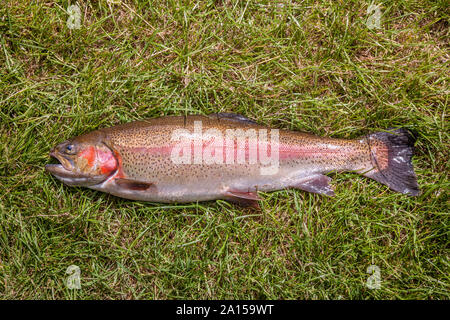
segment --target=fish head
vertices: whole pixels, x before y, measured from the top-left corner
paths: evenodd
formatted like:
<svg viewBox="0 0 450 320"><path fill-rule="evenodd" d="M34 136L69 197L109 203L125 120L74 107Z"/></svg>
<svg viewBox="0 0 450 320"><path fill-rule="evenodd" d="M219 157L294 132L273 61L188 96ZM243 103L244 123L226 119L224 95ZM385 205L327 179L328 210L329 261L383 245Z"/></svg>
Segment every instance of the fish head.
<svg viewBox="0 0 450 320"><path fill-rule="evenodd" d="M104 135L97 131L65 141L59 144L51 150L50 156L58 160L60 164L46 164L45 169L64 183L71 186L92 186L103 182L116 172L118 168L118 162L112 149L108 147L104 140Z"/></svg>

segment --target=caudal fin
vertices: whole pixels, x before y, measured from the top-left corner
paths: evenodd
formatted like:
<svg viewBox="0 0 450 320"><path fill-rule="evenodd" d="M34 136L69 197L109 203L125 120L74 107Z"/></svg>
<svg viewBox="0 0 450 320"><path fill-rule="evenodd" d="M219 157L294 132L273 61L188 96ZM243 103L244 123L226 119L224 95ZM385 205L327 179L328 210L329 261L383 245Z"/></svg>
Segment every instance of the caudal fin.
<svg viewBox="0 0 450 320"><path fill-rule="evenodd" d="M371 159L374 169L364 174L366 176L386 185L393 190L413 196L419 195L419 189L416 177L411 160L414 152L414 145L416 138L407 129L402 128L393 130L387 132L379 132L371 134L367 138L371 154Z"/></svg>

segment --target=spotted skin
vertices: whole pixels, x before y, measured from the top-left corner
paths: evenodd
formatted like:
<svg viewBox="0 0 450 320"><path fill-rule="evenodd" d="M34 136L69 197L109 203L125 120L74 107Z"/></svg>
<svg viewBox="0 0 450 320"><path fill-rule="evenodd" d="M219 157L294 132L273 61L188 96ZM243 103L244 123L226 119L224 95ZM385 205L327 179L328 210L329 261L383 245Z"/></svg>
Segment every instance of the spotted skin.
<svg viewBox="0 0 450 320"><path fill-rule="evenodd" d="M189 117L168 117L161 119L136 122L102 130L105 134L110 145L121 157L123 176L132 180L149 182L157 186L157 192L132 192L116 188L113 177L97 189L123 197L133 199L166 202L185 202L211 200L224 197L227 190L261 191L271 191L290 187L305 178L315 173L325 173L331 171L370 169L371 162L367 143L363 140L353 141L334 139L326 139L307 134L281 130L279 135L280 151L280 169L276 175L261 175L259 165L241 164L174 164L170 156L171 146L175 145L171 139L173 131L177 129L187 129L194 132L194 121L201 121L203 131L213 128L218 129L224 137L227 129L267 129L267 127L226 120L220 120L209 117L193 116Z"/></svg>
<svg viewBox="0 0 450 320"><path fill-rule="evenodd" d="M110 149L115 158L116 169L111 171L111 160L100 165L101 170L110 172L109 176L100 183L87 186L93 189L107 192L120 197L138 200L175 203L234 198L233 192L252 195L259 191L273 191L292 187L329 195L333 194L328 177L322 176L332 171L355 171L369 176L368 172L383 170L388 166L388 146L382 140L368 137L352 140L325 138L305 133L283 130L279 130L279 140L266 146L270 152L272 148L279 147L279 167L275 174L261 174L261 163L233 163L207 164L203 162L196 164L178 164L173 161L171 154L177 142L171 138L176 129L187 129L195 139L195 123L201 120L202 132L213 129L221 135L212 135L211 141L225 137L228 130L242 129L242 131L266 129L270 137L271 129L249 121L239 119L221 118L217 114L209 116L172 116L133 122L109 128L101 129L73 139L74 143L92 143L94 151L99 141ZM262 143L255 145L248 142L239 149L248 157L251 148L262 148ZM199 140L190 146L202 151L208 146ZM152 188L142 188L147 184ZM132 188L133 180L137 184Z"/></svg>

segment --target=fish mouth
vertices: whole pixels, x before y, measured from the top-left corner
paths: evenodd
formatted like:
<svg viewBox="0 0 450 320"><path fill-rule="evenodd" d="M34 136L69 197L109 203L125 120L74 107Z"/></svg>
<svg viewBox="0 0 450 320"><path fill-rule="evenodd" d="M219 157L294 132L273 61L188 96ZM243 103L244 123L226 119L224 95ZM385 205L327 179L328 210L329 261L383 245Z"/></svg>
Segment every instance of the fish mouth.
<svg viewBox="0 0 450 320"><path fill-rule="evenodd" d="M55 164L49 164L45 165L45 170L50 173L59 180L65 184L69 186L92 186L101 183L107 178L101 175L94 176L87 174L83 174L77 171L75 167L74 162L70 159L65 158L65 157L54 150L52 150L49 155L59 161L61 163Z"/></svg>
<svg viewBox="0 0 450 320"><path fill-rule="evenodd" d="M74 166L72 161L64 157L53 150L52 150L49 155L60 162L59 164L48 164L45 166L46 170L50 172L51 173L55 172L56 173L66 173L71 172L73 175Z"/></svg>
<svg viewBox="0 0 450 320"><path fill-rule="evenodd" d="M61 163L55 164L49 164L45 165L45 170L50 173L58 179L64 183L71 186L82 186L87 184L89 180L89 176L84 175L76 172L74 172L75 167L74 166L72 160L66 158L56 152L52 150L49 155L59 161Z"/></svg>

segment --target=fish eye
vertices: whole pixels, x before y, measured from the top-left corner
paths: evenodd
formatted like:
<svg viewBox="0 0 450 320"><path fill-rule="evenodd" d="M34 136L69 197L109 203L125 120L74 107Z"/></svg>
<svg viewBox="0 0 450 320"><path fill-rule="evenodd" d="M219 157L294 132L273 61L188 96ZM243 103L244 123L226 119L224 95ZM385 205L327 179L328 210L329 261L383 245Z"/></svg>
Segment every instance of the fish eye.
<svg viewBox="0 0 450 320"><path fill-rule="evenodd" d="M68 144L70 145L67 145L65 149L66 153L72 154L73 152L74 154L75 149L73 144Z"/></svg>

